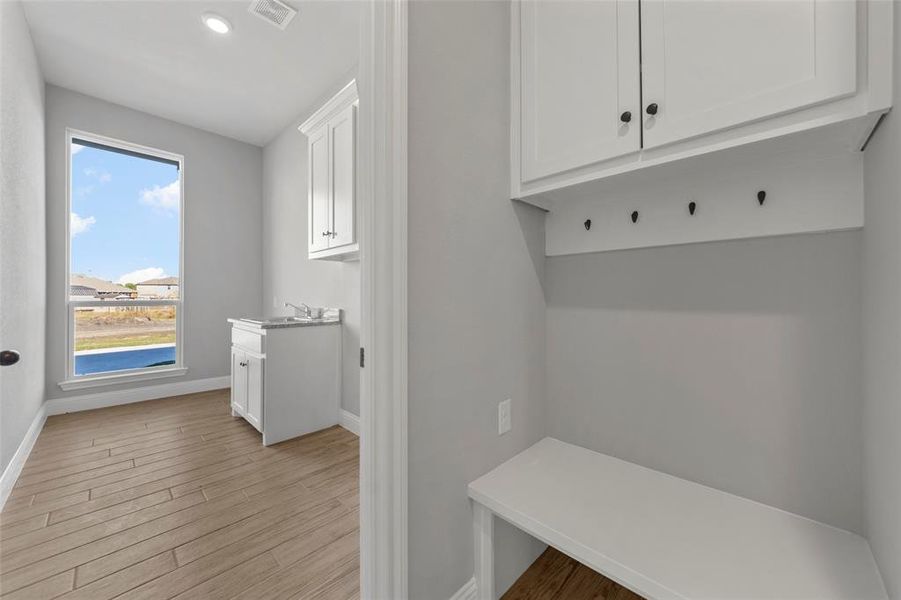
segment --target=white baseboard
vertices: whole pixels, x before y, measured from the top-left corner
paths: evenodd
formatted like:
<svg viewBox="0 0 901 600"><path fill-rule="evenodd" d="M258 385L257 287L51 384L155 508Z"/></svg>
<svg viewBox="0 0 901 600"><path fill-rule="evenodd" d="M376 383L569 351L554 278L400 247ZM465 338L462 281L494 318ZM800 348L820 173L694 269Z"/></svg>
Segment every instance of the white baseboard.
<svg viewBox="0 0 901 600"><path fill-rule="evenodd" d="M360 418L352 413L343 409L340 409L339 414L339 425L358 436L360 435Z"/></svg>
<svg viewBox="0 0 901 600"><path fill-rule="evenodd" d="M62 398L50 399L45 402L47 416L108 407L168 397L226 388L230 387L230 376L218 377L145 386L122 390L92 393Z"/></svg>
<svg viewBox="0 0 901 600"><path fill-rule="evenodd" d="M40 407L16 452L0 477L0 511L2 509L11 492L40 433L47 417L46 402Z"/></svg>
<svg viewBox="0 0 901 600"><path fill-rule="evenodd" d="M457 591L449 600L476 600L477 596L477 585L474 577L472 578Z"/></svg>

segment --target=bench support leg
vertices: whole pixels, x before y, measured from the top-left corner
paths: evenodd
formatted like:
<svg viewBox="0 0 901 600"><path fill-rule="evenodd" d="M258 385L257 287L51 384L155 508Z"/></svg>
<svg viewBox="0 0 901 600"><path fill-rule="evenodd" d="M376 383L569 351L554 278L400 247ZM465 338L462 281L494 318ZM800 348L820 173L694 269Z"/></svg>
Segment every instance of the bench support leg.
<svg viewBox="0 0 901 600"><path fill-rule="evenodd" d="M475 544L475 577L478 600L495 600L494 575L493 513L487 508L477 502L473 502L473 529Z"/></svg>

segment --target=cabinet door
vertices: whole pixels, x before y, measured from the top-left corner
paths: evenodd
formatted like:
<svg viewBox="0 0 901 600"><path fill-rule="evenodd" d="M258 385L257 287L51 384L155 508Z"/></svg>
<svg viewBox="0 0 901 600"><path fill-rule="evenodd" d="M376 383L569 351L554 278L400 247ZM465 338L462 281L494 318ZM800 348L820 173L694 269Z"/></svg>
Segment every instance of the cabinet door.
<svg viewBox="0 0 901 600"><path fill-rule="evenodd" d="M263 396L264 390L263 367L264 359L248 355L245 360L246 364L245 370L247 379L246 383L247 387L246 402L247 407L246 414L246 419L258 430L262 431L263 419Z"/></svg>
<svg viewBox="0 0 901 600"><path fill-rule="evenodd" d="M329 140L331 161L332 235L330 247L337 247L355 243L355 165L356 161L355 134L355 106L351 105L329 122Z"/></svg>
<svg viewBox="0 0 901 600"><path fill-rule="evenodd" d="M231 372L231 405L244 415L247 410L247 370L245 366L246 358L245 353L232 347L231 355L232 359Z"/></svg>
<svg viewBox="0 0 901 600"><path fill-rule="evenodd" d="M521 174L524 182L640 150L640 77L638 0L588 1L525 0L520 5L520 115ZM631 121L627 123L620 118L627 111L631 113Z"/></svg>
<svg viewBox="0 0 901 600"><path fill-rule="evenodd" d="M313 252L328 249L330 238L330 220L328 128L324 127L310 136L308 148L309 206L309 237L309 250Z"/></svg>
<svg viewBox="0 0 901 600"><path fill-rule="evenodd" d="M779 114L853 93L856 88L856 9L854 0L641 0L642 89L645 148L657 146ZM657 104L656 116L647 115L647 106Z"/></svg>

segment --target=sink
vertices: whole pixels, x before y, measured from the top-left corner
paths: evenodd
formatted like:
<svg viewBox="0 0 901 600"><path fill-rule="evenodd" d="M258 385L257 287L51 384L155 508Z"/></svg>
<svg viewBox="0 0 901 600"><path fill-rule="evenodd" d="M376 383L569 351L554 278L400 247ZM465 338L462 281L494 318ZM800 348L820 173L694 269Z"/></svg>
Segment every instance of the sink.
<svg viewBox="0 0 901 600"><path fill-rule="evenodd" d="M242 318L241 320L253 323L265 325L268 324L278 324L299 323L312 321L312 319L302 317L290 316L286 316L284 317L251 318Z"/></svg>

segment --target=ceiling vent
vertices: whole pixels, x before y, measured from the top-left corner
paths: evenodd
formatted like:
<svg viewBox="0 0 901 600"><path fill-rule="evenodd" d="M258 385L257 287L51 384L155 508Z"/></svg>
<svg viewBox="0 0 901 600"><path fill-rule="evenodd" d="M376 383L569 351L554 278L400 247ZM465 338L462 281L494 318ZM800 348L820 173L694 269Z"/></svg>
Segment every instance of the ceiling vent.
<svg viewBox="0 0 901 600"><path fill-rule="evenodd" d="M278 0L253 0L247 11L264 20L284 31L298 12L286 4Z"/></svg>

